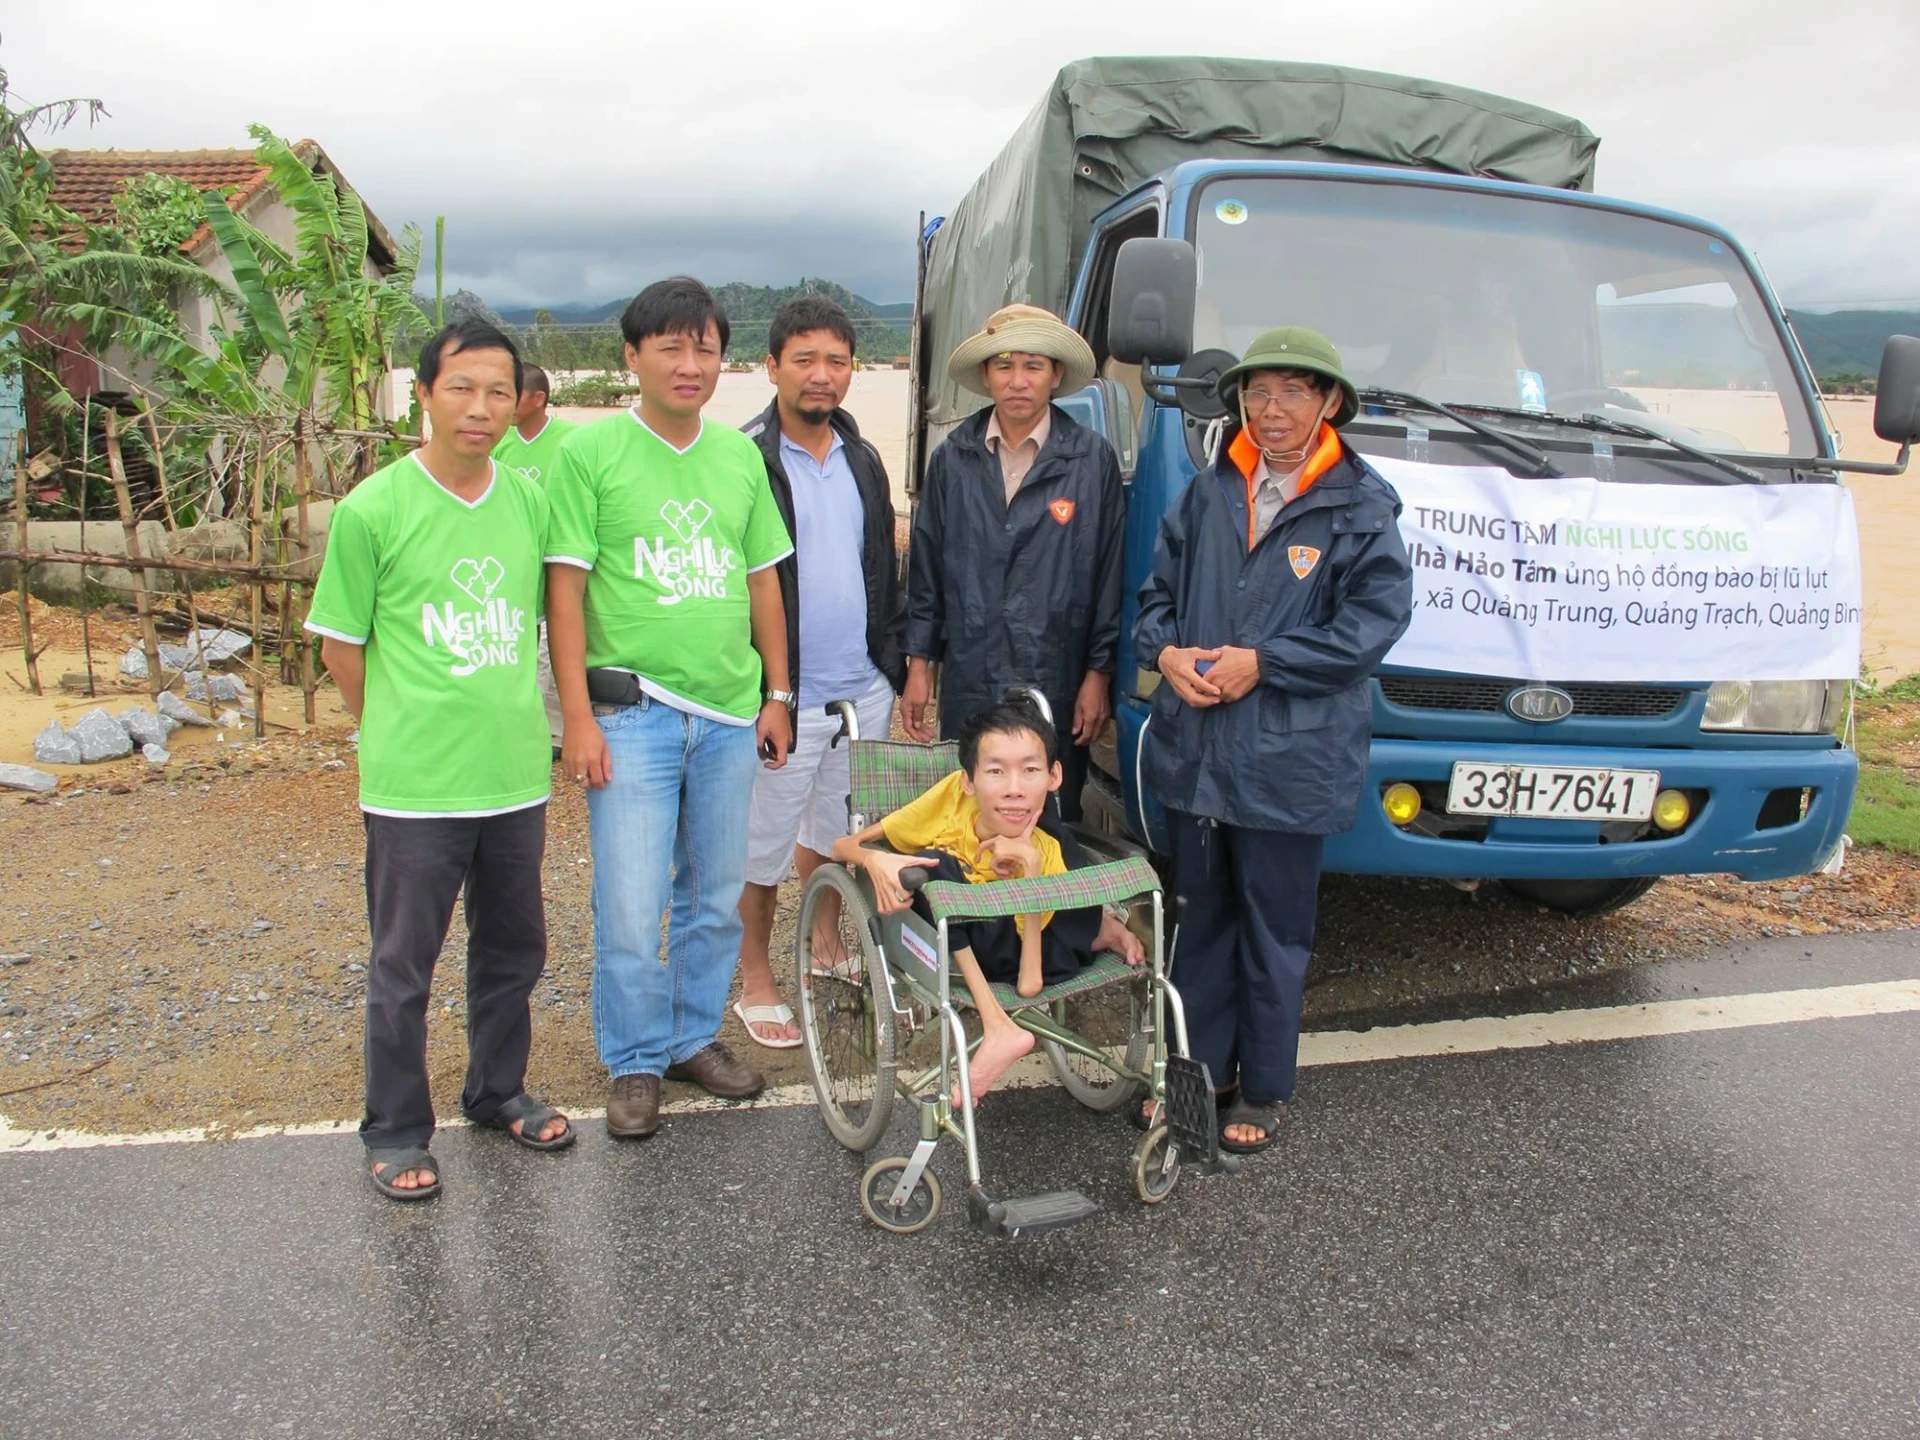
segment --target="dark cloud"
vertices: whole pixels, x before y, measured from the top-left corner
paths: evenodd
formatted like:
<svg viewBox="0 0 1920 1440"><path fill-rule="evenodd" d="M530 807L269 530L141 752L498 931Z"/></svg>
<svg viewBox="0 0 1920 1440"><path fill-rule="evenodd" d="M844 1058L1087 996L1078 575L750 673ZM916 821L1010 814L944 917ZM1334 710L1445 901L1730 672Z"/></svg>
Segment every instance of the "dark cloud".
<svg viewBox="0 0 1920 1440"><path fill-rule="evenodd" d="M338 0L321 24L305 12L233 0L201 0L187 12L134 0L13 0L0 58L25 96L100 95L114 119L69 143L164 148L243 144L248 120L319 139L389 223L448 215L451 274L497 303L609 299L668 269L768 283L823 273L875 299L905 299L911 285L914 217L950 209L1064 63L1083 54L1219 53L1303 58L1430 77L1528 100L1580 117L1601 135L1599 189L1728 223L1758 255L1788 301L1920 298L1920 188L1920 90L1910 73L1920 42L1920 7L1911 0L1824 0L1817 6L1731 0L1376 0L1366 8L1249 6L1233 0L1102 0L1094 26L1084 5L849 0L818 14L752 0L673 10L612 0L512 11Z"/></svg>
<svg viewBox="0 0 1920 1440"><path fill-rule="evenodd" d="M912 298L916 212L890 218L849 218L828 210L767 215L658 217L593 214L507 216L482 212L449 217L448 282L475 290L497 306L608 300L671 273L691 273L712 283L788 284L804 275L833 279L871 300L889 302Z"/></svg>

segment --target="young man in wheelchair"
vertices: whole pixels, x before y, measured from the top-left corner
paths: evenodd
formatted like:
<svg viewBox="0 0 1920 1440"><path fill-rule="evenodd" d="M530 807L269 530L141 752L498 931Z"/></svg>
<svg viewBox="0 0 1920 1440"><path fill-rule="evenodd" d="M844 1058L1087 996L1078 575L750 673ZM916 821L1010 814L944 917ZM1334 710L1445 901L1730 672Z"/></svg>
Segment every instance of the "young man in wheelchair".
<svg viewBox="0 0 1920 1440"><path fill-rule="evenodd" d="M866 871L883 914L925 904L901 882L906 871L925 870L927 879L972 883L1060 874L1090 863L1075 839L1047 818L1048 800L1063 781L1056 732L1030 699L1012 698L969 719L957 740L961 768L911 803L834 846L834 861ZM982 1041L970 1064L972 1091L976 1102L1014 1062L1033 1048L1035 1036L1012 1021L992 990L993 982L1012 983L1021 997L1036 996L1045 985L1069 979L1099 951L1112 951L1136 966L1144 961L1144 947L1119 919L1096 907L950 924L950 947L982 1024Z"/></svg>

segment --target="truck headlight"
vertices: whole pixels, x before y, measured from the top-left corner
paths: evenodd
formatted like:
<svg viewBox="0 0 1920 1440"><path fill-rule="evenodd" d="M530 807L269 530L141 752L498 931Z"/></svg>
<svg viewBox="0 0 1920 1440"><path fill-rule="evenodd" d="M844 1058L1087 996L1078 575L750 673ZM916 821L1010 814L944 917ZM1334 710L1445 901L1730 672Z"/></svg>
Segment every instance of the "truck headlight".
<svg viewBox="0 0 1920 1440"><path fill-rule="evenodd" d="M1833 730L1845 708L1849 682L1844 680L1810 681L1722 681L1711 685L1701 726L1702 730L1792 734L1815 734Z"/></svg>

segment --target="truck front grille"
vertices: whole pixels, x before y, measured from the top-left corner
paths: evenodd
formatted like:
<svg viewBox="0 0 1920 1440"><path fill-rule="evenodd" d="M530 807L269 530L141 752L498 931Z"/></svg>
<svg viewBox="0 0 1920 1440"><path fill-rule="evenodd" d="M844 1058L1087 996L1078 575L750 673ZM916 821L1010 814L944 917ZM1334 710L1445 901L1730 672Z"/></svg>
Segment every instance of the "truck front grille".
<svg viewBox="0 0 1920 1440"><path fill-rule="evenodd" d="M1492 714L1503 713L1505 696L1526 682L1513 680L1405 675L1383 675L1378 677L1385 698L1400 708ZM1572 696L1575 716L1622 719L1654 719L1668 717L1685 705L1689 692L1684 689L1617 684L1569 684L1558 686Z"/></svg>

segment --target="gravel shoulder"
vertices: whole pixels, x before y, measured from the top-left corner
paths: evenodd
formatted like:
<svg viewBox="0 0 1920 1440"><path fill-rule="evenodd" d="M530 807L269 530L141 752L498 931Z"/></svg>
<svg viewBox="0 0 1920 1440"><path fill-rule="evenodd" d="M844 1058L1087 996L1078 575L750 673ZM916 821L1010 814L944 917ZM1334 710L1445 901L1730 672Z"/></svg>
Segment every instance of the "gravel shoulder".
<svg viewBox="0 0 1920 1440"><path fill-rule="evenodd" d="M347 727L324 723L315 732L201 746L186 764L155 772L137 760L89 767L53 797L0 797L0 956L0 1117L16 1128L131 1132L340 1120L358 1115L366 949L361 830ZM1623 913L1576 922L1518 903L1493 886L1469 895L1440 882L1331 876L1323 886L1320 937L1307 999L1308 1025L1335 1025L1343 1015L1525 988L1657 960L1697 958L1715 947L1761 936L1889 929L1920 924L1920 862L1876 849L1855 851L1843 875L1752 885L1714 876L1667 881ZM590 865L584 801L572 786L557 782L548 835L549 969L534 997L535 1040L530 1088L561 1105L600 1106L605 1086L592 1045ZM443 1114L455 1108L464 1064L463 926L457 913L434 988L428 1049L434 1090ZM765 1052L747 1043L730 1017L725 1037L780 1082L804 1078L799 1051ZM774 953L790 957L796 884L784 893Z"/></svg>

